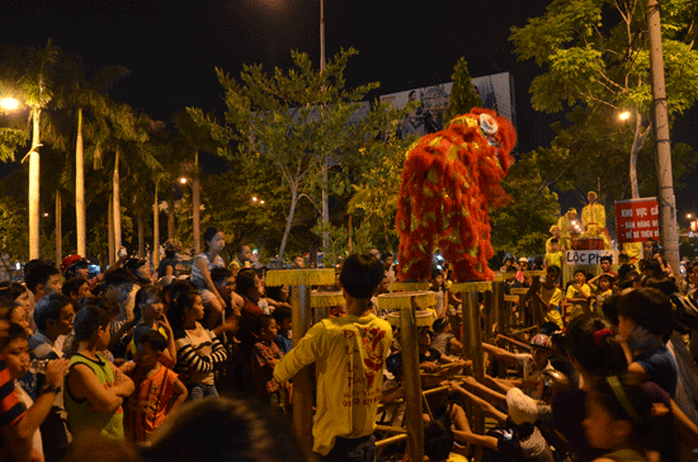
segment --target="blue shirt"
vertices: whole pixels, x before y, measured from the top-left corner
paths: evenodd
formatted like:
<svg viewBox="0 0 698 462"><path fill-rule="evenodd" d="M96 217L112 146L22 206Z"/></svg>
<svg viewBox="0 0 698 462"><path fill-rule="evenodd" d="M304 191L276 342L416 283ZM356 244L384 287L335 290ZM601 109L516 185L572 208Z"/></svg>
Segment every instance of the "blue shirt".
<svg viewBox="0 0 698 462"><path fill-rule="evenodd" d="M663 345L639 354L633 358L633 361L638 363L646 372L650 376L648 380L655 383L668 393L673 398L676 393L678 368L674 358L666 346Z"/></svg>
<svg viewBox="0 0 698 462"><path fill-rule="evenodd" d="M279 333L274 341L281 351L284 354L288 353L292 348L292 340L281 333Z"/></svg>

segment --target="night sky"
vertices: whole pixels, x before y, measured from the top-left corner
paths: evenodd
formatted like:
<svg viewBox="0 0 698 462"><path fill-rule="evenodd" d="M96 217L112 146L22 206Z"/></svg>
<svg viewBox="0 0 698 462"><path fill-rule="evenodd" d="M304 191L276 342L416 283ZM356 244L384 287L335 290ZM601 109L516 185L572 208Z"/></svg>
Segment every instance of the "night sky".
<svg viewBox="0 0 698 462"><path fill-rule="evenodd" d="M172 115L187 106L200 107L206 111L223 109L222 90L215 77L215 66L238 77L242 64L260 63L266 68L290 66L290 49L307 52L315 63L319 63L319 0L202 0L184 3L158 0L43 0L0 0L0 43L43 47L49 37L64 51L79 54L87 67L109 64L121 64L132 71L112 92L115 99L129 104L160 120L169 121ZM541 15L547 2L522 2L518 0L479 2L445 0L412 4L382 0L325 0L326 55L328 59L341 48L355 47L361 54L348 62L347 79L350 87L371 81L381 82L381 88L371 96L450 81L455 63L464 55L473 77L508 71L514 76L520 153L551 142L552 134L548 126L555 117L531 111L527 86L539 70L531 63L517 62L508 39L510 26L524 26L527 18ZM686 126L695 128L695 119Z"/></svg>

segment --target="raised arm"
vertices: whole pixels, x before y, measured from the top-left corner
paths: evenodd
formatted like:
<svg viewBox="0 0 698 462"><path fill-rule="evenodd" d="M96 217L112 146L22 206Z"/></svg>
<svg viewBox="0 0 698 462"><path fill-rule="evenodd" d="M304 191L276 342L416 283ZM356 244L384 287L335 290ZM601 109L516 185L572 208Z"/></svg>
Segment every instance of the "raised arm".
<svg viewBox="0 0 698 462"><path fill-rule="evenodd" d="M519 361L516 354L515 354L491 344L482 342L482 346L483 350L498 359L512 363L519 364Z"/></svg>
<svg viewBox="0 0 698 462"><path fill-rule="evenodd" d="M286 382L298 373L304 367L316 361L321 355L322 348L320 347L323 332L325 328L322 323L318 323L313 326L299 342L287 353L283 357L274 369L273 376L279 382Z"/></svg>
<svg viewBox="0 0 698 462"><path fill-rule="evenodd" d="M491 415L501 423L506 422L508 415L498 410L489 402L472 393L466 389L462 387L455 381L451 381L450 384L451 390L459 393L465 396L480 407L484 411Z"/></svg>
<svg viewBox="0 0 698 462"><path fill-rule="evenodd" d="M26 414L16 423L16 430L18 438L31 438L34 433L46 419L54 403L56 396L62 385L64 373L69 368L69 362L67 359L51 360L47 365L46 384L43 391L37 398L31 407L28 408Z"/></svg>

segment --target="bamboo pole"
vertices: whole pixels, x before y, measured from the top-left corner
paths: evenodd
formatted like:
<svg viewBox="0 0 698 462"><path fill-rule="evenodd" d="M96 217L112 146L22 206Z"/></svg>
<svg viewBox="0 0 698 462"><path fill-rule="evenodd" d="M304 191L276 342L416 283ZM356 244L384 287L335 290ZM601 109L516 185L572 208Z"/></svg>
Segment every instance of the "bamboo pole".
<svg viewBox="0 0 698 462"><path fill-rule="evenodd" d="M313 405L311 367L306 366L294 376L293 381L294 386L292 399L293 403L293 426L302 445L306 450L311 451L313 446L312 427ZM294 346L306 333L310 327L310 318L311 314L309 288L305 285L300 285L292 288L292 310L293 342Z"/></svg>
<svg viewBox="0 0 698 462"><path fill-rule="evenodd" d="M310 328L312 312L311 307L310 285L329 285L334 283L335 279L334 269L305 269L303 270L277 270L269 271L266 276L266 285L270 287L284 285L292 286L291 297L292 309L293 343L294 347ZM309 365L300 370L293 378L293 426L296 436L303 447L308 453L312 452L313 444L312 430L313 416L313 397L311 369Z"/></svg>

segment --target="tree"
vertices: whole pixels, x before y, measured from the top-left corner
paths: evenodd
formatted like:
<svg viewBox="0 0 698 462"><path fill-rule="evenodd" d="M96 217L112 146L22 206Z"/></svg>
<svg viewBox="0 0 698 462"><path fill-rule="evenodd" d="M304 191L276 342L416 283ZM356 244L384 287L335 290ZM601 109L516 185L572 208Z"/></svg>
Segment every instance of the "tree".
<svg viewBox="0 0 698 462"><path fill-rule="evenodd" d="M183 111L174 115L174 121L179 136L183 142L181 144L187 152L185 152L186 160L182 164L182 173L185 179L190 183L192 192L191 198L192 198L191 208L192 212L192 229L194 248L194 255L198 255L201 251L200 203L200 181L199 158L199 150L205 150L214 153L218 146L214 141L207 130L193 120L188 112Z"/></svg>
<svg viewBox="0 0 698 462"><path fill-rule="evenodd" d="M112 199L111 203L114 250L118 250L122 244L121 223L122 216L121 203L121 175L122 169L131 174L140 173L139 177L144 178L143 172L154 172L162 169L161 165L153 155L153 151L146 144L148 137L148 132L152 124L150 119L142 114L137 114L129 105L110 102L104 123L95 134L94 155L100 160L105 152L113 155L109 157L112 174ZM111 264L115 258L115 252L109 252L108 260Z"/></svg>
<svg viewBox="0 0 698 462"><path fill-rule="evenodd" d="M42 145L41 138L42 114L52 99L54 87L54 71L61 54L60 49L54 46L49 38L45 48L38 50L33 48L5 47L0 52L3 64L0 74L4 87L13 89L18 99L30 108L31 129L26 130L31 132L31 147L22 160L29 159L29 185L28 189L29 215L29 259L39 258L40 250L39 242L40 202L40 159L39 150ZM14 139L19 140L15 133Z"/></svg>
<svg viewBox="0 0 698 462"><path fill-rule="evenodd" d="M371 166L360 176L361 180L352 186L355 192L349 201L348 208L349 213L353 214L362 213L363 219L360 226L366 226L372 241L383 243L384 248L392 252L398 243L398 235L395 228L395 217L397 210L397 199L401 181L402 171L409 146L413 143L416 137L399 138L393 134L383 144L383 153L380 157L380 163Z"/></svg>
<svg viewBox="0 0 698 462"><path fill-rule="evenodd" d="M75 153L74 188L75 197L77 253L84 256L86 251L86 229L87 225L85 195L85 153L84 148L85 130L89 137L94 131L92 125L102 123L107 116L109 104L107 93L117 81L127 76L130 72L122 66L102 66L96 69L86 70L81 60L77 55L68 55L60 63L60 73L62 77L56 93L56 106L70 121L68 127L75 138L70 137L74 144Z"/></svg>
<svg viewBox="0 0 698 462"><path fill-rule="evenodd" d="M504 207L491 211L491 242L496 254L511 252L526 255L539 255L544 253L545 243L549 235L549 227L557 221L557 214L559 207L557 195L542 183L539 162L541 155L541 151L534 151L525 155L511 167L506 178L502 181L502 187L514 200Z"/></svg>
<svg viewBox="0 0 698 462"><path fill-rule="evenodd" d="M260 66L245 66L240 78L244 85L240 85L221 70L217 70L219 80L225 91L227 110L223 127L200 110L190 109L193 118L208 127L215 140L228 147L220 151L223 156L240 165L248 164L254 158L274 167L281 177L287 191L286 224L278 255L280 265L286 247L300 199L306 198L320 211L318 194L326 166L336 166L339 162L327 161L328 156L343 161L349 157L358 158L361 144L374 138L389 126L390 113L380 104L358 121L351 120L361 105L360 101L368 91L377 88L377 84L366 84L353 89L345 89L344 72L348 59L358 52L352 49L339 53L321 73L313 69L307 54L292 52L294 68L285 73L277 67L272 76L267 75ZM367 150L362 161L371 163L374 150Z"/></svg>
<svg viewBox="0 0 698 462"><path fill-rule="evenodd" d="M469 73L467 63L464 57L461 57L454 68L454 72L452 76L453 81L453 85L450 96L449 105L445 115L445 121L449 121L459 114L467 114L474 107L478 107L482 106L482 101L479 95L473 87L472 78Z"/></svg>
<svg viewBox="0 0 698 462"><path fill-rule="evenodd" d="M605 147L602 152L624 149L629 155L629 170L631 194L633 198L639 197L638 158L651 134L650 114L651 94L646 20L643 0L553 0L543 16L531 19L523 28L513 27L510 39L514 44L516 52L521 60L533 59L545 72L534 79L530 89L533 109L553 113L569 107L584 109L576 114L584 117L575 121L585 127L594 127L589 131L601 136L596 143ZM695 49L697 6L693 0L668 0L662 3L666 83L669 114L676 117L692 106L698 97L698 81L695 77L695 71L698 67L698 53ZM582 136L573 134L569 140L576 143L567 146L571 157L582 157L589 153L576 151L582 141ZM567 165L573 164L577 170L599 171L597 163L571 162L568 158ZM627 111L630 116L629 122L632 126L613 124L618 116Z"/></svg>

